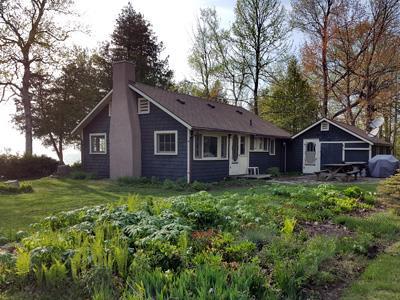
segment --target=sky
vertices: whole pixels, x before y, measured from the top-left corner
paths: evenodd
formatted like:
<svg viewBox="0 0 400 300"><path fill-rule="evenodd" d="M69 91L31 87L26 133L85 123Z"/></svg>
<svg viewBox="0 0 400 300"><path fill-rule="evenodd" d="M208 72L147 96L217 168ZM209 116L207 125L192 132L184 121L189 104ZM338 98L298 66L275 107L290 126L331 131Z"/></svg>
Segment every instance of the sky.
<svg viewBox="0 0 400 300"><path fill-rule="evenodd" d="M191 37L200 8L215 7L221 20L222 26L227 27L233 22L235 0L133 0L131 2L135 10L140 11L151 24L158 39L164 43L165 49L163 55L169 55L169 66L174 72L176 81L186 78L191 79L193 75L188 65L187 60L192 42ZM75 33L68 43L90 48L97 47L101 41L109 40L117 17L122 8L127 4L129 0L75 0L75 10L80 16L76 18L82 28L86 28L89 33ZM24 153L24 135L15 128L11 120L15 110L14 104L10 101L6 103L0 103L0 153L9 150L13 153ZM51 148L46 148L36 139L33 146L35 154L44 154L56 158L55 154ZM64 155L66 163L72 163L80 159L79 149L67 148ZM285 0L283 4L289 9L289 1ZM298 39L293 35L294 42L298 44Z"/></svg>

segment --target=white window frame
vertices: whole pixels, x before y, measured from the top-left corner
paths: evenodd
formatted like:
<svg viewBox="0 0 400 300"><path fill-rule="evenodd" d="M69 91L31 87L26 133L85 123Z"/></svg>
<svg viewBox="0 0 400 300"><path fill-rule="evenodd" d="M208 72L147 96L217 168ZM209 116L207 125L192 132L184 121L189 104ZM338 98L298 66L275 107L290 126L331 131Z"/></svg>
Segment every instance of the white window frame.
<svg viewBox="0 0 400 300"><path fill-rule="evenodd" d="M138 100L138 114L149 114L150 112L150 101L149 101L146 99L142 97L139 97ZM141 110L141 103L143 103L143 102L147 103L147 110Z"/></svg>
<svg viewBox="0 0 400 300"><path fill-rule="evenodd" d="M330 125L328 122L324 121L322 122L321 122L320 126L320 130L323 131L329 131ZM326 125L325 127L322 125Z"/></svg>
<svg viewBox="0 0 400 300"><path fill-rule="evenodd" d="M109 102L108 107L108 116L111 117L112 111L112 102Z"/></svg>
<svg viewBox="0 0 400 300"><path fill-rule="evenodd" d="M248 150L251 152L269 152L270 144L270 142L271 138L265 137L254 136L254 142L253 149ZM258 141L261 139L263 144L263 148L261 149L258 147L255 146L260 144L255 141L259 140ZM267 149L264 148L264 139L267 139Z"/></svg>
<svg viewBox="0 0 400 300"><path fill-rule="evenodd" d="M154 131L154 155L177 155L178 153L178 134L177 130L165 130L163 131ZM157 148L158 140L158 136L163 134L175 134L175 151L173 152L159 152Z"/></svg>
<svg viewBox="0 0 400 300"><path fill-rule="evenodd" d="M269 141L269 155L273 156L276 155L276 139L274 138L270 138ZM271 146L273 145L274 147Z"/></svg>
<svg viewBox="0 0 400 300"><path fill-rule="evenodd" d="M201 158L199 158L195 156L196 144L196 139L194 134L193 141L193 160L229 160L229 141L228 134L208 133L198 132L200 133L196 133L201 135ZM212 137L216 137L218 138L217 147L217 157L204 157L204 136ZM222 149L221 150L222 144L222 137L226 135L226 146L225 144L226 150L225 148L226 157L222 157L221 155Z"/></svg>
<svg viewBox="0 0 400 300"><path fill-rule="evenodd" d="M98 155L103 155L107 154L107 134L105 133L90 133L89 136L89 154ZM92 137L96 137L97 136L104 137L105 141L105 151L103 152L92 152Z"/></svg>

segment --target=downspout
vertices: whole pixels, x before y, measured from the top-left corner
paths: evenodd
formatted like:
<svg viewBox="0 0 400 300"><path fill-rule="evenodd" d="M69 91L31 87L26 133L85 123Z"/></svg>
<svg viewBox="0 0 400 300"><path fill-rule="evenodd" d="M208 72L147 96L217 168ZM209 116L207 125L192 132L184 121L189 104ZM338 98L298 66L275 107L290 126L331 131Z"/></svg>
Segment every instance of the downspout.
<svg viewBox="0 0 400 300"><path fill-rule="evenodd" d="M191 159L190 161L191 153L191 142L190 144L191 138L191 133L190 129L187 129L187 183L190 183L191 181Z"/></svg>
<svg viewBox="0 0 400 300"><path fill-rule="evenodd" d="M284 152L284 173L288 172L287 171L287 146L286 142L283 142Z"/></svg>

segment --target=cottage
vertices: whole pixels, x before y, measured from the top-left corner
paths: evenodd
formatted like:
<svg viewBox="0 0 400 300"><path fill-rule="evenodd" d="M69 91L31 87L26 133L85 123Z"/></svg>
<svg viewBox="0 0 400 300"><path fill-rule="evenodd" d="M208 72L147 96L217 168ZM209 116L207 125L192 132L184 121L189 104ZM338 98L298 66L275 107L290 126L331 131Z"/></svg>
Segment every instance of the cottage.
<svg viewBox="0 0 400 300"><path fill-rule="evenodd" d="M229 176L246 174L249 167L258 167L261 174L271 167L277 167L283 171L286 167L286 147L291 135L245 109L226 104L218 103L153 87L136 81L134 66L126 61L113 64L113 88L78 125L72 132L81 136L82 167L87 171L95 173L100 177L118 178L122 176L153 177L175 179L184 178L189 182L197 180L206 181L217 181Z"/></svg>
<svg viewBox="0 0 400 300"><path fill-rule="evenodd" d="M292 137L287 150L290 154L288 157L288 170L301 172L306 174L320 171L321 167L325 164L332 164L346 162L368 162L369 159L378 154L390 154L391 149L391 145L385 141L379 138L370 136L364 131L359 128L334 120L323 118Z"/></svg>

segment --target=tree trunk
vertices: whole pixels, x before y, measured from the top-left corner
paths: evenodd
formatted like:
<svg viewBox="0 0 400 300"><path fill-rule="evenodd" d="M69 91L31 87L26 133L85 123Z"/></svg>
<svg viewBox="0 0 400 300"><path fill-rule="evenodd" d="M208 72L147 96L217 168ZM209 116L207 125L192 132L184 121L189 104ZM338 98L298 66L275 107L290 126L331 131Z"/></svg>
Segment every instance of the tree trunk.
<svg viewBox="0 0 400 300"><path fill-rule="evenodd" d="M49 137L51 141L53 148L57 155L60 163L60 165L64 165L63 156L63 139L61 138L59 139L58 144L57 146L57 144L52 133L49 133Z"/></svg>
<svg viewBox="0 0 400 300"><path fill-rule="evenodd" d="M25 137L25 155L32 156L33 152L32 137L32 114L31 101L31 97L29 89L30 87L31 75L30 66L28 62L24 62L24 73L22 83L22 94L21 92L24 113L24 117L25 125L24 123Z"/></svg>
<svg viewBox="0 0 400 300"><path fill-rule="evenodd" d="M323 106L322 111L323 117L327 117L328 113L328 75L327 56L328 40L327 25L325 25L323 31L324 29L322 40L322 61L323 81L323 97L322 102L323 100Z"/></svg>

